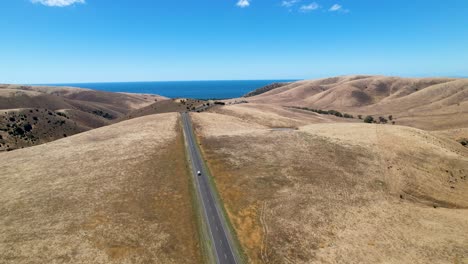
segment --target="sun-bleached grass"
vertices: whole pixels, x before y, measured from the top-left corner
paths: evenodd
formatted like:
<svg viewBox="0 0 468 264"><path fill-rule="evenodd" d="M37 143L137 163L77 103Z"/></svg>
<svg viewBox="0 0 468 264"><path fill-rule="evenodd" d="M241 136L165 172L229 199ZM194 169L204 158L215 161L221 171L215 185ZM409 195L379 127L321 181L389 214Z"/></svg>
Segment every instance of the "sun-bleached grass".
<svg viewBox="0 0 468 264"><path fill-rule="evenodd" d="M244 249L252 263L460 263L468 259L468 241L465 235L468 231L468 178L468 151L459 144L449 139L424 131L400 126L357 124L313 124L302 126L297 130L272 131L268 128L251 128L257 119L233 119L230 113L224 121L221 115L201 113L193 115L201 145L229 215ZM233 132L239 127L245 127L238 133Z"/></svg>
<svg viewBox="0 0 468 264"><path fill-rule="evenodd" d="M1 263L196 263L200 262L193 214L182 138L177 114L173 113L140 118L97 129L50 143L6 153L0 153L0 257Z"/></svg>

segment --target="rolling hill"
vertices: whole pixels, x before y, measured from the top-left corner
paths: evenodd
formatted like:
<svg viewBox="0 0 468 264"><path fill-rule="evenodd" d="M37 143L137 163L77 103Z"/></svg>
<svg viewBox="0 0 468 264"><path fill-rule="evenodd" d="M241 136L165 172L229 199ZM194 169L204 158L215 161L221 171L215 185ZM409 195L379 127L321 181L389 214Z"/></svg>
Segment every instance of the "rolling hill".
<svg viewBox="0 0 468 264"><path fill-rule="evenodd" d="M97 91L79 88L11 85L0 85L0 150L10 150L48 142L61 138L116 122L123 116L132 111L152 104L158 101L163 101L167 98L155 95L114 93Z"/></svg>
<svg viewBox="0 0 468 264"><path fill-rule="evenodd" d="M99 128L41 145L13 151L0 153L0 246L0 263L201 263L197 235L189 188L189 176L186 168L185 151L181 130L178 124L178 114L173 113L143 117Z"/></svg>
<svg viewBox="0 0 468 264"><path fill-rule="evenodd" d="M466 235L468 229L468 149L439 132L430 132L404 126L342 122L314 113L306 113L264 104L226 105L206 113L193 113L192 117L206 159L241 244L250 263L462 263L468 259L468 242ZM280 126L295 129L271 129ZM456 129L452 134L463 132Z"/></svg>
<svg viewBox="0 0 468 264"><path fill-rule="evenodd" d="M386 118L391 115L395 119L397 124L405 125L430 130L441 130L467 126L468 114L468 79L434 78L407 78L376 76L345 76L324 79L295 82L252 97L244 98L249 102L287 106L299 106L327 110L335 110L347 112L357 115L371 115L375 117L382 116Z"/></svg>

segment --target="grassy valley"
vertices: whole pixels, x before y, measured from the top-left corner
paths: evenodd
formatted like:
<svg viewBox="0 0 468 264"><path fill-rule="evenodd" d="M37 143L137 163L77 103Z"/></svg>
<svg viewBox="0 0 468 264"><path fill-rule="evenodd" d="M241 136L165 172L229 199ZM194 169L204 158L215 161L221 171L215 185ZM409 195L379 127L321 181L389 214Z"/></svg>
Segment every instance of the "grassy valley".
<svg viewBox="0 0 468 264"><path fill-rule="evenodd" d="M252 96L214 102L191 99L168 99L157 96L98 92L85 89L3 85L0 89L0 202L0 262L11 263L202 263L205 255L200 242L196 207L178 112L190 111L203 155L248 263L465 263L468 258L468 152L467 80L442 78L412 79L376 76L347 76L275 85L256 91Z"/></svg>

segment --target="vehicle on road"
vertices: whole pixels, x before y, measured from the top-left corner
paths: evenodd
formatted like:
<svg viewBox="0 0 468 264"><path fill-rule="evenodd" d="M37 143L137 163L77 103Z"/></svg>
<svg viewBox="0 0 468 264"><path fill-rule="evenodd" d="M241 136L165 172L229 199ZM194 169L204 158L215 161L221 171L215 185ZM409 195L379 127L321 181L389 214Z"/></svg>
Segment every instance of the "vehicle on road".
<svg viewBox="0 0 468 264"><path fill-rule="evenodd" d="M201 171L197 171L197 175L200 176L201 176Z"/></svg>

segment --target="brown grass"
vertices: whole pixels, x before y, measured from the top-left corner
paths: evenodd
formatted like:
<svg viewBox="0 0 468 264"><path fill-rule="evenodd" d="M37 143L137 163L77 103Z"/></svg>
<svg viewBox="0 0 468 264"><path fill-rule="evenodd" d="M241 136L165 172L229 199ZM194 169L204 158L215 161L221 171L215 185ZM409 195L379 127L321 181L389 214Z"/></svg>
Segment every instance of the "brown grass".
<svg viewBox="0 0 468 264"><path fill-rule="evenodd" d="M201 262L189 187L189 177L186 172L183 141L177 114L165 114L136 119L109 126L43 145L0 154L0 258L0 263L197 263Z"/></svg>
<svg viewBox="0 0 468 264"><path fill-rule="evenodd" d="M468 150L454 141L419 130L396 126L356 124L317 124L304 126L292 131L273 131L256 127L249 128L251 120L234 119L228 116L225 123L221 115L201 113L193 115L207 160L240 240L251 263L450 263L468 261L468 241L465 235L468 231L468 178ZM239 127L245 127L238 135L234 131Z"/></svg>
<svg viewBox="0 0 468 264"><path fill-rule="evenodd" d="M295 106L302 106L316 109L329 110L336 110L356 115L360 114L364 116L369 115L376 117L393 115L396 119L397 124L410 126L427 130L436 130L457 128L464 126L468 117L468 79L434 78L404 78L380 76L344 76L325 79L300 81L281 87L257 96L246 98L246 100L253 103Z"/></svg>
<svg viewBox="0 0 468 264"><path fill-rule="evenodd" d="M64 137L64 135L70 136L85 131L118 122L120 118L132 111L152 104L156 101L160 102L168 99L160 96L144 94L116 93L97 91L87 89L66 87L29 86L21 85L6 85L0 84L0 151L9 149L10 150L50 142ZM33 129L26 139L9 135L6 128L10 116L15 113L26 115L27 122L33 125ZM55 112L67 113L67 118L56 117ZM65 121L65 124L57 125L53 123ZM32 121L33 116L40 119L37 121ZM47 112L52 112L54 116L49 116ZM16 122L19 126L25 124Z"/></svg>

